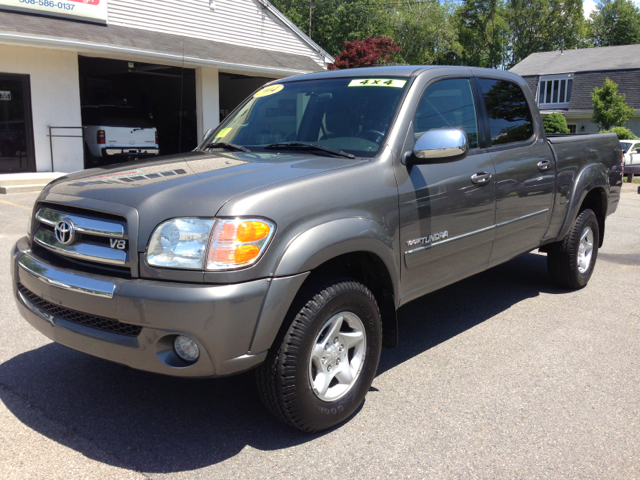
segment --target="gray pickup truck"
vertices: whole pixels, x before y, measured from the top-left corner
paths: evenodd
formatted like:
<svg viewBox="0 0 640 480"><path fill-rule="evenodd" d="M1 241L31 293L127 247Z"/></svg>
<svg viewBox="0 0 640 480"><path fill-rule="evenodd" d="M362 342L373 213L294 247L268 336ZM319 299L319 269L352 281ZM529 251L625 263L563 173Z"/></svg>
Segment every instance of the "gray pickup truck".
<svg viewBox="0 0 640 480"><path fill-rule="evenodd" d="M383 346L394 347L397 342L396 310L409 301L538 248L547 254L550 278L561 287L578 290L588 283L604 238L606 217L617 209L621 186L621 148L615 134L546 137L534 99L522 78L507 72L475 68L403 66L317 73L275 81L250 96L191 153L70 174L47 185L35 204L27 235L16 243L12 256L13 289L20 314L33 326L54 341L80 351L142 370L183 377L217 377L256 368L258 390L268 410L287 424L305 431L321 431L344 421L360 406L374 378Z"/></svg>

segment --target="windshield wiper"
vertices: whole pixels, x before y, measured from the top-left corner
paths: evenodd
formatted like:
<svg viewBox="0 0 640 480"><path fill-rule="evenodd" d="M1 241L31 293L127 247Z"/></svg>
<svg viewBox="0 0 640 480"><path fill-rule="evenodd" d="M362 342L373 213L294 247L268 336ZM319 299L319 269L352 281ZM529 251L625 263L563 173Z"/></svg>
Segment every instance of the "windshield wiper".
<svg viewBox="0 0 640 480"><path fill-rule="evenodd" d="M322 151L330 154L347 158L354 159L355 155L340 150L309 143L293 142L289 143L278 143L265 146L264 148L269 149L290 149L299 150Z"/></svg>
<svg viewBox="0 0 640 480"><path fill-rule="evenodd" d="M241 151L247 153L251 153L251 150L247 149L246 147L230 143L220 142L215 142L217 143L212 143L205 146L206 149L213 148L220 148L232 150L237 151Z"/></svg>

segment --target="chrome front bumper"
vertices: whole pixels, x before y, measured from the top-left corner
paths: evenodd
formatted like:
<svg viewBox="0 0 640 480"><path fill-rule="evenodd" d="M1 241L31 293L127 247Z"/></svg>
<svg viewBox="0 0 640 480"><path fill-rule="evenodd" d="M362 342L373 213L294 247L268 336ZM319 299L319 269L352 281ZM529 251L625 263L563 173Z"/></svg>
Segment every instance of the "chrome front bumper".
<svg viewBox="0 0 640 480"><path fill-rule="evenodd" d="M262 306L270 281L266 279L232 285L199 285L136 279L127 279L82 273L56 267L48 264L32 252L26 239L17 241L12 253L12 270L14 297L21 315L33 326L52 340L76 350L139 369L176 376L193 377L222 376L247 370L261 363L266 356L266 351L250 352ZM141 327L140 335L133 337L104 331L73 322L41 309L18 291L19 284L48 304ZM192 364L183 363L172 350L172 339L182 334L195 338L201 353L199 360Z"/></svg>

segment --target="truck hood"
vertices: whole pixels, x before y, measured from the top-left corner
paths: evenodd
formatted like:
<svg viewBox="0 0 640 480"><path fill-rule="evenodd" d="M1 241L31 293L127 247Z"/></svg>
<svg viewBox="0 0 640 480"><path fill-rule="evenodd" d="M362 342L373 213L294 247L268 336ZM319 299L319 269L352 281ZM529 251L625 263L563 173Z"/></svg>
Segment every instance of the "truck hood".
<svg viewBox="0 0 640 480"><path fill-rule="evenodd" d="M296 152L278 153L248 153L236 152L206 153L197 152L163 157L141 162L131 162L78 172L59 178L46 187L40 199L45 201L49 194L87 198L126 205L137 209L144 216L170 218L180 216L214 216L224 204L234 197L269 185L338 168L349 167L364 160L319 156Z"/></svg>

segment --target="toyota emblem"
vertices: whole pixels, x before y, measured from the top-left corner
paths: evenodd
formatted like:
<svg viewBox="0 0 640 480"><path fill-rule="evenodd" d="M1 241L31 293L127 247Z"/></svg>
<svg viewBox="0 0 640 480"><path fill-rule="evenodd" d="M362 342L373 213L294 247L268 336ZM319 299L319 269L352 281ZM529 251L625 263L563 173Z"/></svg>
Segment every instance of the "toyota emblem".
<svg viewBox="0 0 640 480"><path fill-rule="evenodd" d="M58 222L55 227L55 235L57 239L61 244L65 245L69 245L73 244L76 238L76 232L73 224L71 220L65 218Z"/></svg>

